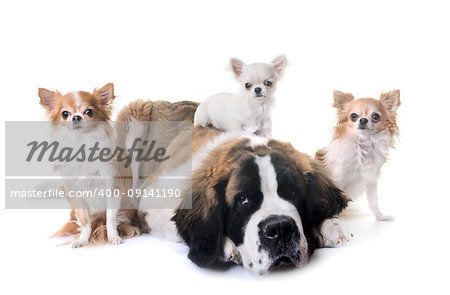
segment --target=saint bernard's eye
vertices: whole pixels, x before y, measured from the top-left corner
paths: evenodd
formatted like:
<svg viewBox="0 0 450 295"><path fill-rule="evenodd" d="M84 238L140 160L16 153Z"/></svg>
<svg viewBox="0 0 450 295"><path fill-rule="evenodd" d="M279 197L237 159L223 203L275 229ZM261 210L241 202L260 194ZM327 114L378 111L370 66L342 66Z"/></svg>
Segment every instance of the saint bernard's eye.
<svg viewBox="0 0 450 295"><path fill-rule="evenodd" d="M249 203L248 199L245 195L241 194L242 195L239 195L237 200L238 200L239 205L243 205Z"/></svg>

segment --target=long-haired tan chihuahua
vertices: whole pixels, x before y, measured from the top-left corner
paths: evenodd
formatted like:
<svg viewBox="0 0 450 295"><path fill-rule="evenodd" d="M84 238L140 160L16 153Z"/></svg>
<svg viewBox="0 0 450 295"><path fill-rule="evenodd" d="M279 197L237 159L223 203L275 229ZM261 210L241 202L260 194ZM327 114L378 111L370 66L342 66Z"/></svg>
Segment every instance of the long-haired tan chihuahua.
<svg viewBox="0 0 450 295"><path fill-rule="evenodd" d="M387 159L389 150L394 146L395 139L399 134L398 127L396 122L397 110L400 105L400 90L393 90L386 93L382 93L379 99L369 98L363 98L355 99L351 93L345 93L338 91L334 91L334 106L337 110L337 116L338 122L331 142L327 147L320 150L316 153L316 158L322 161L332 173L334 180L352 199L365 192L369 206L377 220L384 221L393 219L390 215L386 215L378 208L378 180L381 168Z"/></svg>
<svg viewBox="0 0 450 295"><path fill-rule="evenodd" d="M40 87L39 91L40 103L45 108L47 116L51 121L62 124L55 124L54 133L64 146L75 146L86 143L91 148L95 142L102 148L112 148L114 140L114 129L109 125L114 97L113 84L109 83L100 89L96 89L91 93L83 91L74 91L63 95L57 91L51 91ZM92 232L93 223L100 219L106 219L106 227L108 240L113 244L120 244L122 240L119 235L117 228L119 224L118 215L120 204L114 208L92 208L87 200L74 204L74 199L70 197L70 193L88 191L96 191L101 186L107 189L113 189L116 171L112 161L103 163L75 160L59 164L55 168L63 176L62 187L74 209L71 214L71 218L76 224L80 231L77 240L73 242L72 247L76 248L88 245ZM100 178L94 182L87 180L79 180L80 175L89 179ZM54 235L67 231L67 226ZM96 201L92 198L91 202L98 201L98 196Z"/></svg>

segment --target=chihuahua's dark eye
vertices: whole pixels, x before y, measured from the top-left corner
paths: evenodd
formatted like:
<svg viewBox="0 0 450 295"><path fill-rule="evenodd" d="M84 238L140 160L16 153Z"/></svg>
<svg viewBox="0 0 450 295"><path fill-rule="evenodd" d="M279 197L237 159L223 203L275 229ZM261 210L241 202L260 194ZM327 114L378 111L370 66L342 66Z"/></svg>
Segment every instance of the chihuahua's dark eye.
<svg viewBox="0 0 450 295"><path fill-rule="evenodd" d="M379 121L380 119L380 115L378 113L374 113L373 115L372 113L372 117L374 121Z"/></svg>
<svg viewBox="0 0 450 295"><path fill-rule="evenodd" d="M352 113L351 116L351 118L353 121L357 119L358 115L356 113Z"/></svg>
<svg viewBox="0 0 450 295"><path fill-rule="evenodd" d="M238 201L239 205L243 205L248 203L248 199L245 195L241 195L238 197Z"/></svg>
<svg viewBox="0 0 450 295"><path fill-rule="evenodd" d="M67 119L69 115L69 112L65 111L62 112L62 117L63 119Z"/></svg>
<svg viewBox="0 0 450 295"><path fill-rule="evenodd" d="M272 86L272 82L267 80L265 82L264 80L264 85L268 87Z"/></svg>
<svg viewBox="0 0 450 295"><path fill-rule="evenodd" d="M250 88L253 86L249 83L246 83L245 86L245 88L249 89Z"/></svg>
<svg viewBox="0 0 450 295"><path fill-rule="evenodd" d="M87 109L85 112L85 113L87 116L92 117L94 113L92 109Z"/></svg>

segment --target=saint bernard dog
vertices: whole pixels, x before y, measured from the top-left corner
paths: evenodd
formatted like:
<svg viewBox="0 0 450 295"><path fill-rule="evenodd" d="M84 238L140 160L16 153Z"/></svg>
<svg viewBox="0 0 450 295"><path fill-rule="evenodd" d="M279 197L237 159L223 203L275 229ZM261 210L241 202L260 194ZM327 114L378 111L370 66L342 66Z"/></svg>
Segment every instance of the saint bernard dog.
<svg viewBox="0 0 450 295"><path fill-rule="evenodd" d="M306 264L314 250L319 247L334 247L347 239L347 234L336 217L347 205L349 199L332 181L325 167L311 157L294 149L291 144L272 139L256 137L243 137L241 133L227 133L211 127L192 127L192 145L186 145L193 153L188 162L192 161L192 181L186 184L186 193L193 197L188 206L181 201L178 209L140 209L142 227L150 230L152 234L175 240L181 238L189 247L188 257L200 267L209 267L219 261L230 261L241 264L248 270L257 274L264 274L283 264L292 264L298 267ZM127 114L138 114L138 109L123 109L121 117ZM153 186L152 180L148 180L142 187L149 189ZM181 152L180 140L174 140L178 154ZM190 112L192 105L186 101ZM180 161L180 167L188 163ZM170 169L180 169L172 165ZM182 115L183 120L190 116Z"/></svg>
<svg viewBox="0 0 450 295"><path fill-rule="evenodd" d="M239 133L224 132L211 127L187 126L192 129L192 137L174 139L168 148L169 154L172 148L182 155L186 155L185 160L179 159L176 166L172 162L166 170L176 170L187 165L192 171L191 179L185 182L185 187L177 209L151 209L139 204L138 217L141 229L157 236L176 241L184 241L189 247L188 257L200 267L209 267L220 261L228 261L243 265L249 271L256 274L265 274L283 264L289 264L299 267L306 264L314 250L320 247L334 247L348 239L348 235L337 216L347 205L349 199L332 181L326 168L318 161L294 149L291 144L273 139L257 137L246 137ZM192 121L197 104L190 102L180 102L176 103L143 101L130 102L119 114L118 121ZM158 186L154 177L150 177L141 186L142 190ZM131 136L142 136L129 129L126 133Z"/></svg>

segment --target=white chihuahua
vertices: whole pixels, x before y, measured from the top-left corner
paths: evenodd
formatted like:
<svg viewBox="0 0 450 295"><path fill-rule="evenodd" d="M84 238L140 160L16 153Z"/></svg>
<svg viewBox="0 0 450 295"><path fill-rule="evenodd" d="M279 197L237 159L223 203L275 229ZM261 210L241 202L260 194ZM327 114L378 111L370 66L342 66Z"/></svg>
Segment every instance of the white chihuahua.
<svg viewBox="0 0 450 295"><path fill-rule="evenodd" d="M286 65L286 57L282 55L275 58L271 64L261 63L255 63L248 65L238 59L232 57L230 61L232 69L236 78L241 85L241 89L237 94L227 93L220 93L213 96L200 104L195 114L194 122L194 126L201 126L205 127L211 125L216 128L226 131L243 131L249 134L253 134L265 137L271 137L272 130L271 117L271 110L274 99L273 94L276 88L276 84L283 73Z"/></svg>

